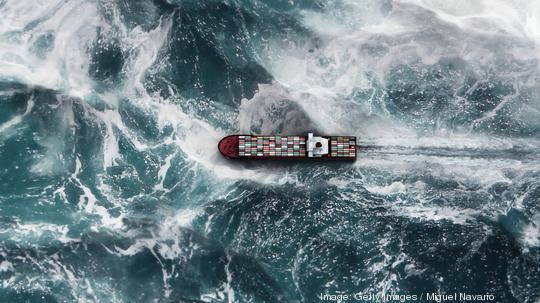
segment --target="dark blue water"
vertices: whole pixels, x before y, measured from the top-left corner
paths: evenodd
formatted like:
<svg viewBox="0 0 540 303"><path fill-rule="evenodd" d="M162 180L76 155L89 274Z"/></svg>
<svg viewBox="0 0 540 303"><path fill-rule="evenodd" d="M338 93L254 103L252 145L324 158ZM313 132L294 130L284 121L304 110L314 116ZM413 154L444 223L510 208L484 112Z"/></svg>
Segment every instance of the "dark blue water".
<svg viewBox="0 0 540 303"><path fill-rule="evenodd" d="M425 294L491 295L494 302L540 302L540 87L539 82L540 6L533 1L434 1L422 0L240 1L82 1L74 0L26 1L0 0L0 302L322 302L320 295L372 294L371 302L384 302L383 295L424 296L415 302L431 302ZM300 134L310 130L318 133L356 135L360 143L357 163L238 163L221 158L216 149L218 139L229 133Z"/></svg>

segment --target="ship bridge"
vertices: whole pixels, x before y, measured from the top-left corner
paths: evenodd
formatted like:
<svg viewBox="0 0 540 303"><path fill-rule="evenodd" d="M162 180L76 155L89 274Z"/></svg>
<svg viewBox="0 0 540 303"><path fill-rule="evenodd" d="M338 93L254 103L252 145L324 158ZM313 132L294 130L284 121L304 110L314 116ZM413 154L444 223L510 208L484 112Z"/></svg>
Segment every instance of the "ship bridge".
<svg viewBox="0 0 540 303"><path fill-rule="evenodd" d="M313 133L308 133L307 148L308 153L308 157L312 158L317 157L323 157L321 156L326 155L329 153L328 142L329 140L326 138L318 136L314 136Z"/></svg>

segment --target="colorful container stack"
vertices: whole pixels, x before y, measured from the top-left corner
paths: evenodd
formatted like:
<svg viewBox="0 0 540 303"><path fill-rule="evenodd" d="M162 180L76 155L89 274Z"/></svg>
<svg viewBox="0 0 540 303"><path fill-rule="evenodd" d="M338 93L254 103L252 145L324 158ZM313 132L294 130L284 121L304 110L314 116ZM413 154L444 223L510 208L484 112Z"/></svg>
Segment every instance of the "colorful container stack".
<svg viewBox="0 0 540 303"><path fill-rule="evenodd" d="M330 145L330 149L331 157L355 157L356 149L356 137L340 136L332 136L330 140L331 140Z"/></svg>
<svg viewBox="0 0 540 303"><path fill-rule="evenodd" d="M298 136L239 136L239 156L246 157L306 157L306 138Z"/></svg>

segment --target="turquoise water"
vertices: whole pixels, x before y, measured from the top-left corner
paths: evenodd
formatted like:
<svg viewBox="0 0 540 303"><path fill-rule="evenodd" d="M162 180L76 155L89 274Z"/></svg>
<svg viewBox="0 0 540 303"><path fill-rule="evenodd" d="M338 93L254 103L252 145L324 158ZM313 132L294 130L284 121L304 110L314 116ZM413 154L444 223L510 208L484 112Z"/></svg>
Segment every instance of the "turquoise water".
<svg viewBox="0 0 540 303"><path fill-rule="evenodd" d="M320 294L371 294L379 303L383 294L409 295L444 294L494 295L495 302L540 302L540 89L539 81L540 5L532 1L356 1L342 0L320 1L102 1L52 0L44 2L0 0L0 302L321 302ZM215 149L219 138L232 133L301 134L310 131L357 136L360 145L358 161L351 163L242 163L224 160Z"/></svg>

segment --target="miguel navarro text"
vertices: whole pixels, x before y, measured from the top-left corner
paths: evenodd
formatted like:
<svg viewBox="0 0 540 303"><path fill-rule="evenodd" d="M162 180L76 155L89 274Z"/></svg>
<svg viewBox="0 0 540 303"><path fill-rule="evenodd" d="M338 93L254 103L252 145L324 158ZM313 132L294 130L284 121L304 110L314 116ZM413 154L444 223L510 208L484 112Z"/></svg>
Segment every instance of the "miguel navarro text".
<svg viewBox="0 0 540 303"><path fill-rule="evenodd" d="M486 302L495 301L495 296L491 294L478 294L458 293L446 294L432 293L410 294L373 294L369 293L339 294L324 294L322 293L318 295L320 301L327 302L375 302L403 302L420 301L435 302L439 303L444 302L474 302L472 301Z"/></svg>

